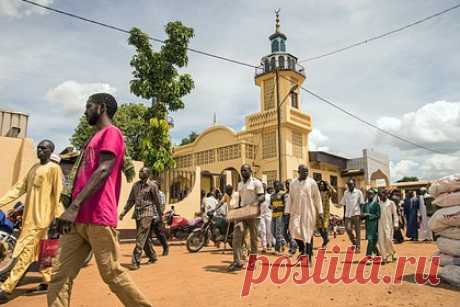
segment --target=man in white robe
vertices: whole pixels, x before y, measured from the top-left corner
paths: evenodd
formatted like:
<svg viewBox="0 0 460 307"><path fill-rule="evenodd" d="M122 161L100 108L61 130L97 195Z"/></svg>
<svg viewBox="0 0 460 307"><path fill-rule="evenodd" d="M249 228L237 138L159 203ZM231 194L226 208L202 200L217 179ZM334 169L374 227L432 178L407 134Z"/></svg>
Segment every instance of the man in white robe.
<svg viewBox="0 0 460 307"><path fill-rule="evenodd" d="M396 204L392 200L388 199L387 192L382 190L379 194L380 216L378 227L378 240L377 247L384 263L393 261L397 258L395 256L396 252L393 245L393 241L394 229L397 229L399 226L399 221Z"/></svg>
<svg viewBox="0 0 460 307"><path fill-rule="evenodd" d="M427 194L426 188L422 188L420 189L419 202L419 208L420 216L421 220L420 225L418 232L418 239L421 241L432 241L433 239L432 233L428 226L428 221L429 219L427 215L427 209L425 203L425 199L428 195Z"/></svg>
<svg viewBox="0 0 460 307"><path fill-rule="evenodd" d="M308 176L308 168L304 165L299 165L298 170L299 177L294 180L291 184L289 194L288 203L286 207L286 213L290 215L289 224L289 230L291 235L297 242L301 256L308 255L311 263L311 259L313 251L313 233L316 227L316 223L318 214L321 220L323 215L323 210L319 188L314 180Z"/></svg>

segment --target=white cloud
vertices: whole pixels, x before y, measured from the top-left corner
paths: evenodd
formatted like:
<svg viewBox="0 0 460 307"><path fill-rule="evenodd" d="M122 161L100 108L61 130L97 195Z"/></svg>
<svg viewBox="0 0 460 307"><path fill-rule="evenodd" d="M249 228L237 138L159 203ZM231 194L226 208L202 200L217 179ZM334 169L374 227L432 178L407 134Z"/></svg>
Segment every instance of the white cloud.
<svg viewBox="0 0 460 307"><path fill-rule="evenodd" d="M390 172L392 181L396 181L404 177L405 176L419 176L420 172L419 165L420 167L419 163L411 160L402 160L398 162L396 162L390 161Z"/></svg>
<svg viewBox="0 0 460 307"><path fill-rule="evenodd" d="M415 111L404 114L399 118L391 117L381 117L377 122L379 127L396 134L418 144L440 151L453 152L457 150L460 139L460 102L437 101L425 105ZM405 143L386 135L379 135L384 141L403 150L407 150L416 149L413 145Z"/></svg>
<svg viewBox="0 0 460 307"><path fill-rule="evenodd" d="M313 151L327 151L329 150L328 146L325 146L329 138L322 133L319 129L313 129L309 136L309 149Z"/></svg>
<svg viewBox="0 0 460 307"><path fill-rule="evenodd" d="M88 96L97 92L105 92L114 94L117 89L106 83L80 83L70 80L60 84L56 87L49 90L46 95L47 100L52 103L61 106L66 114L72 114L76 113L81 114L84 108Z"/></svg>
<svg viewBox="0 0 460 307"><path fill-rule="evenodd" d="M456 152L453 156L440 155L436 154L427 159L425 162L421 163L422 176L426 177L430 179L443 177L455 173L457 173L460 168L460 152Z"/></svg>
<svg viewBox="0 0 460 307"><path fill-rule="evenodd" d="M33 13L44 14L48 11L45 10L36 6L33 6L24 2L16 0L2 0L0 3L0 15L4 15L12 17L18 17L27 16L33 14ZM53 4L54 0L35 0L35 2L39 4L48 6Z"/></svg>
<svg viewBox="0 0 460 307"><path fill-rule="evenodd" d="M396 181L406 176L415 176L420 179L427 180L437 179L452 174L457 173L460 168L460 151L449 156L437 154L426 156L414 156L409 159L404 159L397 162L391 161L390 166L392 181Z"/></svg>

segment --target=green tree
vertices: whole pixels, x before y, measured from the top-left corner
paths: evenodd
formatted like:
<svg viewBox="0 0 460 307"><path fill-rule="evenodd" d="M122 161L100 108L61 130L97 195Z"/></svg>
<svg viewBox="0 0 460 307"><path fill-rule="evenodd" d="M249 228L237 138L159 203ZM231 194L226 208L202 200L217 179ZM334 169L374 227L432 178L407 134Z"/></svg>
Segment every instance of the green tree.
<svg viewBox="0 0 460 307"><path fill-rule="evenodd" d="M188 65L187 48L190 40L193 36L193 29L185 26L179 21L167 23L165 30L168 36L159 51L153 51L148 35L137 28L133 28L130 32L128 43L136 48L136 52L130 63L133 69L133 78L130 82L130 90L134 95L148 100L152 103L147 112L145 119L147 126L141 145L142 160L157 173L175 165L172 156L172 147L169 134L168 113L184 108L182 97L190 93L194 86L194 82L189 74L179 74L177 69Z"/></svg>
<svg viewBox="0 0 460 307"><path fill-rule="evenodd" d="M130 157L135 160L141 160L141 146L143 135L148 128L148 125L145 121L145 117L147 113L148 109L143 103L131 103L129 104L121 104L119 107L117 112L114 117L113 123L122 130L123 133L126 138L127 152ZM85 144L89 138L94 132L94 128L89 125L85 116L82 116L79 123L70 140L73 146L80 150Z"/></svg>
<svg viewBox="0 0 460 307"><path fill-rule="evenodd" d="M192 131L189 135L189 136L182 139L180 144L181 146L184 145L189 144L193 142L198 138L199 134L195 133L197 132Z"/></svg>
<svg viewBox="0 0 460 307"><path fill-rule="evenodd" d="M419 181L419 178L414 176L404 176L403 178L397 181L398 182L414 182Z"/></svg>

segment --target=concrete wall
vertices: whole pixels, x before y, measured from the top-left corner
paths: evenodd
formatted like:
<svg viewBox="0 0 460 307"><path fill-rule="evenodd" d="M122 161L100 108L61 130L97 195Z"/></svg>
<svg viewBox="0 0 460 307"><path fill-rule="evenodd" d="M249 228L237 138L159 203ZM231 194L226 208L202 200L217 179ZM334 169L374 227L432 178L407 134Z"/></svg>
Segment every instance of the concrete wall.
<svg viewBox="0 0 460 307"><path fill-rule="evenodd" d="M173 206L176 213L187 218L189 220L195 217L195 214L200 212L201 194L200 196L201 190L201 170L198 166L195 171L195 182L193 187L190 193L182 201L172 204L167 205L165 210L169 210Z"/></svg>
<svg viewBox="0 0 460 307"><path fill-rule="evenodd" d="M38 160L36 157L35 147L31 139L12 138L6 137L0 137L1 158L0 161L0 197L4 195L18 180L26 175L28 171ZM122 190L118 210L120 213L128 198L133 183L127 183L126 178L123 176ZM118 228L125 229L135 229L135 223L128 214L123 221L119 222ZM137 173L144 163L140 162L134 162ZM7 211L16 203L14 202L2 208L3 211ZM24 196L23 198L19 200L24 200Z"/></svg>
<svg viewBox="0 0 460 307"><path fill-rule="evenodd" d="M389 184L390 174L389 159L387 155L374 150L363 149L363 157L365 161L366 165L365 170L365 177L368 183L369 182L373 181L371 177L375 173L379 171L382 173L381 176L376 176L380 179L386 179L386 183Z"/></svg>
<svg viewBox="0 0 460 307"><path fill-rule="evenodd" d="M39 161L36 157L35 148L31 139L12 138L0 136L1 159L0 160L0 195L4 195L17 181L25 176L30 168ZM14 203L2 208L2 210L7 211Z"/></svg>

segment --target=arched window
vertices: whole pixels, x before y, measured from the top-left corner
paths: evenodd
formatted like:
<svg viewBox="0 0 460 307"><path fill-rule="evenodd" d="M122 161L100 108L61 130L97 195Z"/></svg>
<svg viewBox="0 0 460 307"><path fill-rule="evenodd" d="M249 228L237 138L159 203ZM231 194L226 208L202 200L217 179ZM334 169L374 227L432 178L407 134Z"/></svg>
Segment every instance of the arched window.
<svg viewBox="0 0 460 307"><path fill-rule="evenodd" d="M286 51L286 47L285 42L284 40L281 40L280 45L280 51L284 52Z"/></svg>
<svg viewBox="0 0 460 307"><path fill-rule="evenodd" d="M284 56L279 56L278 59L279 68L282 69L286 68L285 67L285 60Z"/></svg>
<svg viewBox="0 0 460 307"><path fill-rule="evenodd" d="M270 71L270 64L268 59L266 57L264 60L264 71L266 72Z"/></svg>
<svg viewBox="0 0 460 307"><path fill-rule="evenodd" d="M277 40L273 40L272 43L272 52L278 52L279 50L279 42Z"/></svg>
<svg viewBox="0 0 460 307"><path fill-rule="evenodd" d="M271 64L271 70L275 70L276 68L276 61L275 57L272 57L270 62Z"/></svg>
<svg viewBox="0 0 460 307"><path fill-rule="evenodd" d="M289 57L288 60L288 68L291 69L295 69L295 63L294 59L293 59Z"/></svg>

